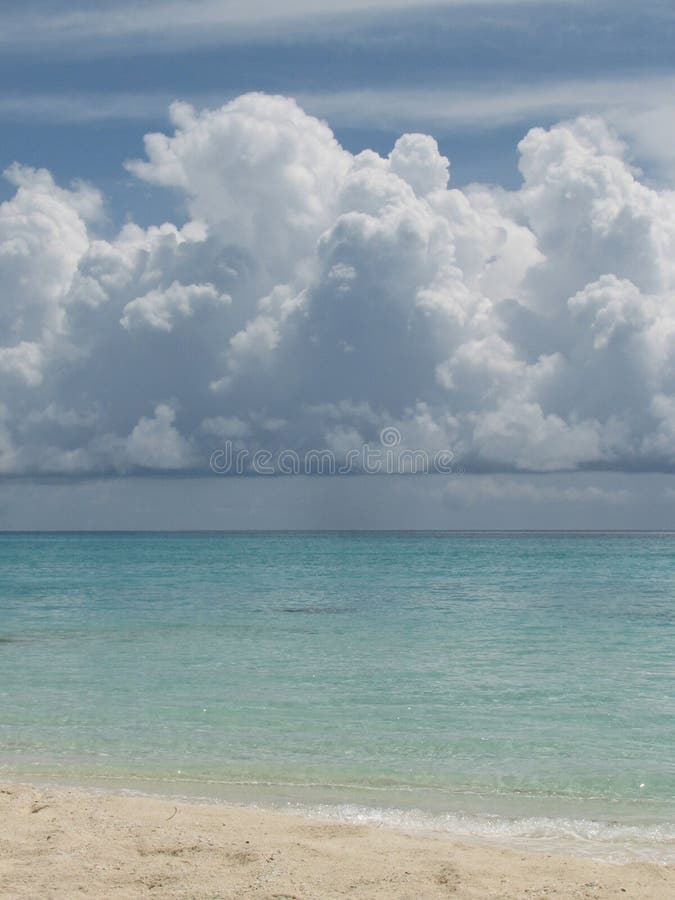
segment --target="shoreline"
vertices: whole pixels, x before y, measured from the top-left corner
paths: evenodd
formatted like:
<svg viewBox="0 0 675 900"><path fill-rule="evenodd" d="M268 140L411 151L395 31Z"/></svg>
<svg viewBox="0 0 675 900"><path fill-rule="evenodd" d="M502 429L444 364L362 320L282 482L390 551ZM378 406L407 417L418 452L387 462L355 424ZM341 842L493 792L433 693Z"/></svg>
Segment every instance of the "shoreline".
<svg viewBox="0 0 675 900"><path fill-rule="evenodd" d="M516 809L502 797L491 796L489 808L485 803L487 796L470 792L461 794L462 805L448 808L447 803L428 805L429 795L411 803L408 795L403 803L375 802L379 797L361 786L345 795L345 785L321 785L311 784L253 781L197 780L141 776L124 773L72 777L49 774L3 772L0 776L0 786L30 786L36 790L81 792L92 795L156 799L174 803L262 810L335 824L367 825L415 835L432 835L476 845L506 847L520 852L549 853L617 864L643 862L675 867L675 826L671 818L645 816L644 812L627 816L625 810L601 808L596 804L582 810L577 803L569 806L569 798L528 798L537 804Z"/></svg>
<svg viewBox="0 0 675 900"><path fill-rule="evenodd" d="M146 795L119 794L97 789L35 786L4 781L0 786L0 897L126 897L153 896L191 898L364 898L489 897L512 898L527 896L665 898L675 896L675 867L648 862L610 863L576 855L517 849L500 842L473 841L438 832L415 832L374 824L353 824L271 809L229 805L221 802L193 802Z"/></svg>

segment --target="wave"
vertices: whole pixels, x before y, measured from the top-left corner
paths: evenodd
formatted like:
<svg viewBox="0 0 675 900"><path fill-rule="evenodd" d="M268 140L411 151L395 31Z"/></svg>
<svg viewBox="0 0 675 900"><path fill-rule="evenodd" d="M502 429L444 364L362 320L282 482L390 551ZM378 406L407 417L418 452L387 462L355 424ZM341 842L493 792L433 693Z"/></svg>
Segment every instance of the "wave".
<svg viewBox="0 0 675 900"><path fill-rule="evenodd" d="M293 804L283 808L304 816L345 823L376 825L409 832L433 832L473 841L496 841L510 846L537 851L571 853L617 863L624 863L637 860L665 865L675 864L675 822L649 823L627 823L586 819L545 817L541 816L513 817L457 813L431 814L419 809L373 808L349 804Z"/></svg>

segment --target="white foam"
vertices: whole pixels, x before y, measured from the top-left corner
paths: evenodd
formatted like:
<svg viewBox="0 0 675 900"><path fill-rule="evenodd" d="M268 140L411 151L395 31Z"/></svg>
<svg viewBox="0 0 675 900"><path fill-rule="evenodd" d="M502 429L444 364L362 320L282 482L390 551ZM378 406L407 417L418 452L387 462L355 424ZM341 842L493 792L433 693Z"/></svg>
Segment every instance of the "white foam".
<svg viewBox="0 0 675 900"><path fill-rule="evenodd" d="M675 863L675 822L635 824L585 819L534 817L509 818L504 816L455 813L435 815L419 810L369 808L350 804L332 805L325 804L309 805L292 804L289 809L303 815L345 823L377 825L413 833L426 832L445 833L450 837L482 842L491 841L536 851L571 853L621 863L638 860L670 865Z"/></svg>

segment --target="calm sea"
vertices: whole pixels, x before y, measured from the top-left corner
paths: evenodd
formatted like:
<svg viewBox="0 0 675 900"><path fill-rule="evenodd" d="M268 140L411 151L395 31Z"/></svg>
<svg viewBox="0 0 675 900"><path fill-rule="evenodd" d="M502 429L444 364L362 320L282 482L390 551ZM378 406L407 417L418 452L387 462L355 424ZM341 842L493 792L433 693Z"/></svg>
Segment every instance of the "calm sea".
<svg viewBox="0 0 675 900"><path fill-rule="evenodd" d="M0 778L78 784L288 807L343 819L445 829L454 834L571 849L616 858L675 859L675 535L666 534L352 534L0 534Z"/></svg>

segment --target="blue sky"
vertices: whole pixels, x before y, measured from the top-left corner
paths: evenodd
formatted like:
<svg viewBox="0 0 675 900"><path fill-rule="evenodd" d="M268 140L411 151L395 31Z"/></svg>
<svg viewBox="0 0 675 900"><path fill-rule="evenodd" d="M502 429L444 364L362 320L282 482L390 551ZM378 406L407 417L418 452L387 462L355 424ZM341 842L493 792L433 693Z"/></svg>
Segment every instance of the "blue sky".
<svg viewBox="0 0 675 900"><path fill-rule="evenodd" d="M386 154L402 130L425 130L433 134L453 165L453 184L487 181L513 186L519 182L515 144L532 124L546 125L577 112L621 106L628 82L631 107L651 104L660 109L675 84L675 10L667 0L640 2L496 2L305 3L289 4L286 16L270 16L274 3L167 3L29 2L5 5L0 15L0 115L2 168L14 161L49 168L59 180L87 177L106 192L115 221L127 214L149 222L165 211L168 197L140 188L121 168L122 160L140 155L144 133L167 126L167 105L173 98L214 106L243 92L257 90L302 97L307 110L327 117L342 145L354 152L369 147ZM649 147L637 147L638 160L655 179L663 174ZM179 6L186 18L172 23L172 9Z"/></svg>
<svg viewBox="0 0 675 900"><path fill-rule="evenodd" d="M83 0L28 0L0 5L0 291L0 527L417 527L668 527L675 519L675 10L666 0L636 3L570 0L302 0L87 2ZM296 478L216 478L208 472L209 454L229 439L246 448L329 448L337 455L373 443L390 426L400 434L400 449L451 450L462 477Z"/></svg>

